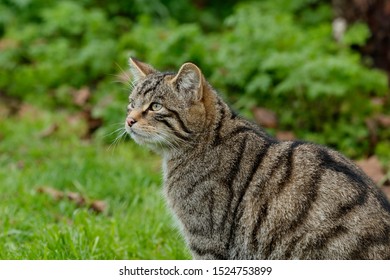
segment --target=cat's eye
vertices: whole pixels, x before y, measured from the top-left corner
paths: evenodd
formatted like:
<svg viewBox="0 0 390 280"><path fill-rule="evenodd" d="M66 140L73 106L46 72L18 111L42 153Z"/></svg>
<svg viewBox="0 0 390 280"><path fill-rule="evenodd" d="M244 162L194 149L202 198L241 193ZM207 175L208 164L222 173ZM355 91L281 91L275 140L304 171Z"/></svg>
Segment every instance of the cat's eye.
<svg viewBox="0 0 390 280"><path fill-rule="evenodd" d="M129 105L129 107L133 109L134 108L134 104L133 100L130 100Z"/></svg>
<svg viewBox="0 0 390 280"><path fill-rule="evenodd" d="M159 103L154 102L154 104L153 102L150 106L150 109L153 111L157 111L162 109L162 105Z"/></svg>

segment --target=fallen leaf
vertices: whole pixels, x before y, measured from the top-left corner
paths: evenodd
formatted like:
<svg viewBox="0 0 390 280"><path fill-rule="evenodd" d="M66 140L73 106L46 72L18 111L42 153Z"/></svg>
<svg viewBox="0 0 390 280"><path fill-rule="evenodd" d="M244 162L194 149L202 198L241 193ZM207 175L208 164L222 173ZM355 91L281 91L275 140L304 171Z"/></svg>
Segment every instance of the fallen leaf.
<svg viewBox="0 0 390 280"><path fill-rule="evenodd" d="M259 107L254 107L252 110L255 119L257 123L266 128L276 128L278 124L278 120L276 114L272 111L268 109Z"/></svg>
<svg viewBox="0 0 390 280"><path fill-rule="evenodd" d="M381 106L382 106L386 103L385 98L381 97L374 97L370 100L372 104L372 105Z"/></svg>
<svg viewBox="0 0 390 280"><path fill-rule="evenodd" d="M390 117L389 115L385 115L381 114L376 117L377 123L378 121L378 124L384 128L390 128Z"/></svg>
<svg viewBox="0 0 390 280"><path fill-rule="evenodd" d="M80 89L73 92L73 103L79 106L83 106L87 103L91 96L91 93L89 87L84 87Z"/></svg>
<svg viewBox="0 0 390 280"><path fill-rule="evenodd" d="M82 122L84 122L84 118L83 114L79 112L79 113L74 114L67 116L67 123L72 126L74 126Z"/></svg>
<svg viewBox="0 0 390 280"><path fill-rule="evenodd" d="M99 128L103 125L103 119L99 117L94 117L90 108L85 108L83 112L82 111L82 115L85 120L87 124L87 131L83 137L83 139L90 139L93 133Z"/></svg>
<svg viewBox="0 0 390 280"><path fill-rule="evenodd" d="M16 115L19 111L22 103L20 99L6 95L5 93L0 90L0 118L5 118L9 116L10 115Z"/></svg>
<svg viewBox="0 0 390 280"><path fill-rule="evenodd" d="M375 155L366 159L358 161L357 164L368 176L372 178L374 182L378 184L382 182L385 177L385 174L380 163L380 162L376 156Z"/></svg>
<svg viewBox="0 0 390 280"><path fill-rule="evenodd" d="M7 39L1 39L0 42L0 50L3 50L15 48L18 46L18 42L17 40Z"/></svg>
<svg viewBox="0 0 390 280"><path fill-rule="evenodd" d="M55 189L51 187L43 186L38 188L37 187L37 192L42 193L48 194L49 196L58 201L67 199L77 205L77 207L87 207L97 213L102 213L106 211L107 207L107 205L105 201L101 200L91 200L79 193L75 192L66 192L66 193Z"/></svg>
<svg viewBox="0 0 390 280"><path fill-rule="evenodd" d="M295 140L296 138L295 134L293 132L289 131L278 131L276 134L276 138L282 141L284 141Z"/></svg>
<svg viewBox="0 0 390 280"><path fill-rule="evenodd" d="M67 198L71 201L75 202L78 206L84 206L86 201L86 199L79 193L72 192L68 192L67 194Z"/></svg>
<svg viewBox="0 0 390 280"><path fill-rule="evenodd" d="M107 205L104 201L100 200L95 200L90 204L89 208L98 213L102 213L103 212L107 209Z"/></svg>
<svg viewBox="0 0 390 280"><path fill-rule="evenodd" d="M51 187L44 186L37 188L37 192L46 194L53 198L53 199L58 200L62 199L64 197L64 193L61 191L55 189Z"/></svg>

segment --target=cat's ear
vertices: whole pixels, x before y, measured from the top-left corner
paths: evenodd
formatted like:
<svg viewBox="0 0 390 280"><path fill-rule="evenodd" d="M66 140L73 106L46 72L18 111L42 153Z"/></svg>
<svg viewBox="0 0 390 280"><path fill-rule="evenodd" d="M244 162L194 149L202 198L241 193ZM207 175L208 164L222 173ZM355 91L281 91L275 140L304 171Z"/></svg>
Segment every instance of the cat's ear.
<svg viewBox="0 0 390 280"><path fill-rule="evenodd" d="M181 66L179 71L175 77L170 81L179 92L183 94L186 94L198 101L202 98L203 82L203 76L199 68L195 64L191 63L186 63Z"/></svg>
<svg viewBox="0 0 390 280"><path fill-rule="evenodd" d="M150 74L158 72L153 68L153 67L136 59L132 57L130 57L129 61L131 73L132 73L133 77L135 80L136 81Z"/></svg>

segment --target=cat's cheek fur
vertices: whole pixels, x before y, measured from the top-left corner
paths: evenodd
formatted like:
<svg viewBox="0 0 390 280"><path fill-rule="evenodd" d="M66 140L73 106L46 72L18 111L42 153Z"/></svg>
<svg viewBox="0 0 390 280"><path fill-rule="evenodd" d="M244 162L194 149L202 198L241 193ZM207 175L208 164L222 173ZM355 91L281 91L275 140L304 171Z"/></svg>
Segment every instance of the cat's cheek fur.
<svg viewBox="0 0 390 280"><path fill-rule="evenodd" d="M194 132L198 132L204 130L204 128L206 121L206 112L204 104L200 102L195 106L191 107L187 110L187 122ZM190 117L192 116L197 116L196 118Z"/></svg>

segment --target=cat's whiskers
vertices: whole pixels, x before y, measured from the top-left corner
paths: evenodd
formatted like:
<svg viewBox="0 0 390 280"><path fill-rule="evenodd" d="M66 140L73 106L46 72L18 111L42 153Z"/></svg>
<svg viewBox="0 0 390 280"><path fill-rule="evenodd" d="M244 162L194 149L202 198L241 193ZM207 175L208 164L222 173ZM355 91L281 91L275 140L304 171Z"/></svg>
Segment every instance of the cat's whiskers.
<svg viewBox="0 0 390 280"><path fill-rule="evenodd" d="M127 85L134 87L134 82L129 71L125 71L117 62L116 65L120 72L121 73L117 75L118 78Z"/></svg>
<svg viewBox="0 0 390 280"><path fill-rule="evenodd" d="M119 83L125 86L123 88L126 93L127 93L132 90L135 86L134 78L133 80L131 77L131 75L129 71L125 71L117 62L116 65L117 69L118 67L119 73L120 74L111 74L109 75L114 77L116 78L112 81L115 83Z"/></svg>
<svg viewBox="0 0 390 280"><path fill-rule="evenodd" d="M122 124L121 127L119 127L113 131L108 133L104 135L104 137L108 137L114 134L122 131L126 129L124 127Z"/></svg>
<svg viewBox="0 0 390 280"><path fill-rule="evenodd" d="M108 148L108 150L112 149L114 150L116 146L118 146L121 140L125 139L126 135L127 135L127 131L125 129L123 125L122 127L117 129L108 135L111 135L115 133L118 133L117 137L114 140L110 145Z"/></svg>
<svg viewBox="0 0 390 280"><path fill-rule="evenodd" d="M113 78L112 83L118 83L124 86L122 88L126 94L134 88L134 84L129 80L127 80L122 76L124 75L118 74L111 74L109 75L114 77L114 80Z"/></svg>
<svg viewBox="0 0 390 280"><path fill-rule="evenodd" d="M161 130L159 130L155 128L155 133L161 136L164 141L164 145L165 143L168 147L176 152L178 152L180 147L184 146L185 145L193 145L193 143L189 141L186 141L173 134L168 131L160 129Z"/></svg>
<svg viewBox="0 0 390 280"><path fill-rule="evenodd" d="M191 143L179 138L168 131L151 126L147 126L142 129L143 136L148 140L144 141L150 144L152 144L157 145L159 150L166 150L167 148L175 152L178 152L180 147L185 144L187 145Z"/></svg>

